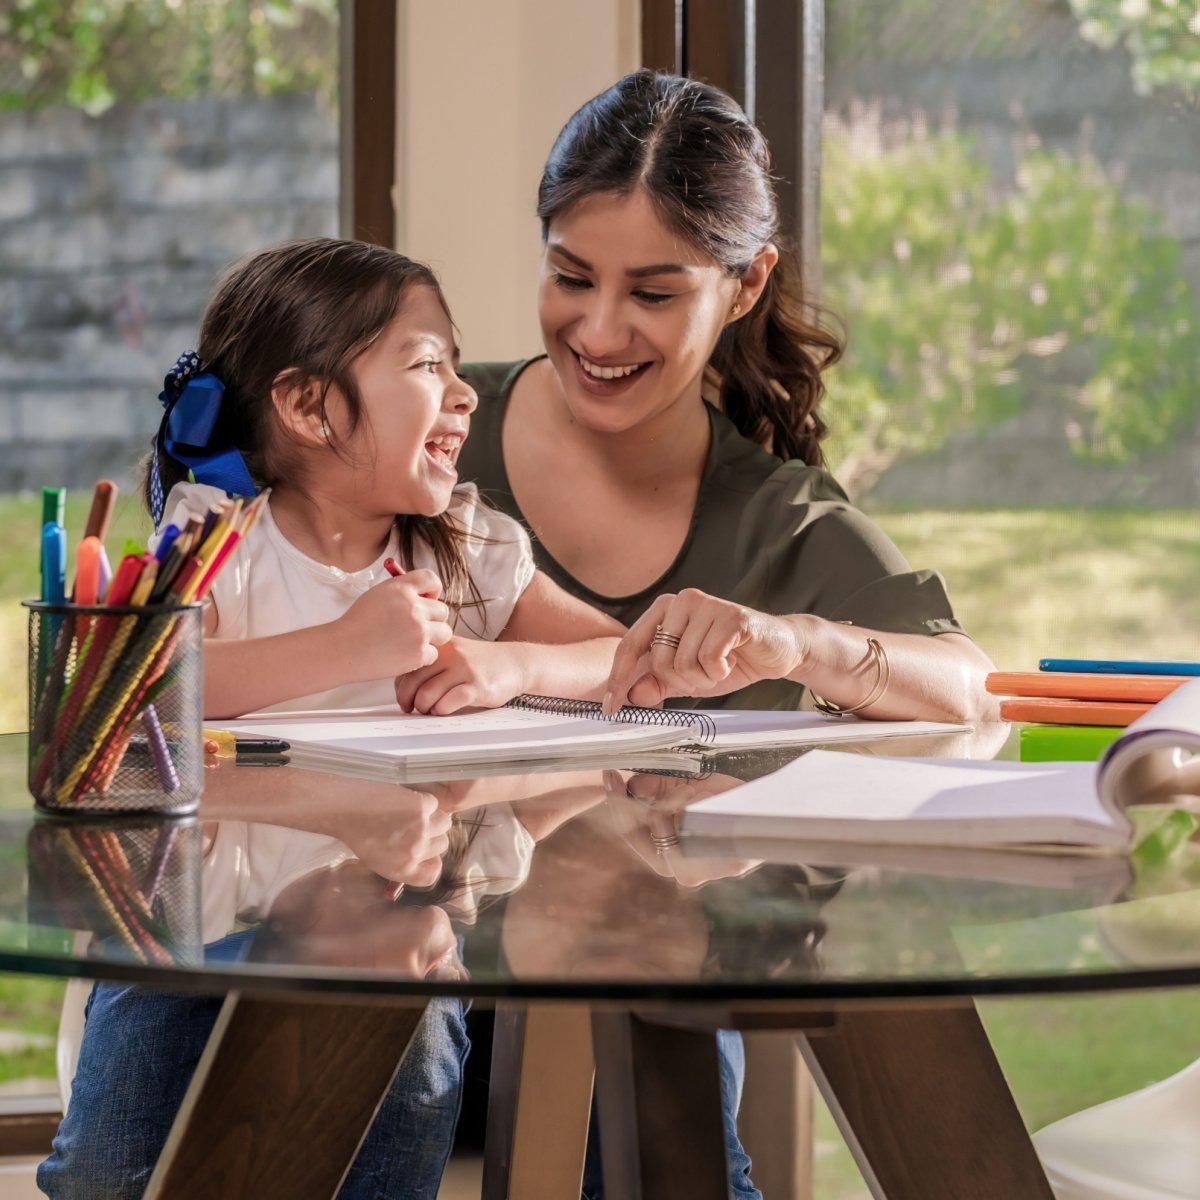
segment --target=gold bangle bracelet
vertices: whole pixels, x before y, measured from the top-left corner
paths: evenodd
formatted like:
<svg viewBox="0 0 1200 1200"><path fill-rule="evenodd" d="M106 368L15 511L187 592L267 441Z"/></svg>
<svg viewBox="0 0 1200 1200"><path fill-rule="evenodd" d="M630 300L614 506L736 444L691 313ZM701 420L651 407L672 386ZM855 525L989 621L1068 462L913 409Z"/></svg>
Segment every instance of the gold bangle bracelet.
<svg viewBox="0 0 1200 1200"><path fill-rule="evenodd" d="M885 649L877 639L870 637L866 640L868 648L875 661L877 676L874 685L865 699L853 706L842 706L826 700L813 693L814 704L817 710L827 715L839 717L859 712L869 707L882 698L890 683L890 665Z"/></svg>

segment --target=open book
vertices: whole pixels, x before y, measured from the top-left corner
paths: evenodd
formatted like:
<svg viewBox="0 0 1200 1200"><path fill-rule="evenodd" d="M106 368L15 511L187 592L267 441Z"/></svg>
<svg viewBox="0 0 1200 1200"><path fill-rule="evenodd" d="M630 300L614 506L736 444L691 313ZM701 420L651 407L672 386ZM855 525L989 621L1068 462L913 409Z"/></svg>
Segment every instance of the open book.
<svg viewBox="0 0 1200 1200"><path fill-rule="evenodd" d="M969 726L914 721L876 722L801 712L622 708L614 717L604 717L596 703L524 695L502 708L442 717L404 714L394 707L343 712L268 713L222 723L239 736L277 738L291 743L290 760L299 766L408 781L429 777L427 769L445 765L459 770L473 765L567 759L584 765L602 761L610 764L648 752L674 747L720 749L847 740L913 734L953 732Z"/></svg>
<svg viewBox="0 0 1200 1200"><path fill-rule="evenodd" d="M1133 829L1124 807L1137 803L1170 803L1175 796L1200 793L1200 744L1200 684L1200 679L1177 689L1131 726L1108 748L1100 762L1022 763L856 756L814 750L774 773L693 805L682 815L682 832L730 837L786 837L826 843L881 843L928 846L1067 847L1098 854L1129 850Z"/></svg>

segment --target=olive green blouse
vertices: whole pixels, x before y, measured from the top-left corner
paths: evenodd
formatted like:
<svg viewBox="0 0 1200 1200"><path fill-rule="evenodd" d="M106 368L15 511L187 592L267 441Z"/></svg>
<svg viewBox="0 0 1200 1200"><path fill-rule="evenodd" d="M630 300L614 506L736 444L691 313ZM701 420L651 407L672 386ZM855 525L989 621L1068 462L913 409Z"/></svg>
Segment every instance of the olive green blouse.
<svg viewBox="0 0 1200 1200"><path fill-rule="evenodd" d="M746 439L723 413L708 405L712 439L690 527L676 559L659 579L636 594L618 597L599 594L579 582L557 563L531 533L536 564L563 588L630 626L658 595L693 588L772 614L809 613L884 631L923 634L961 632L939 574L930 570L913 571L884 532L853 506L831 474L797 460L783 461ZM527 362L465 365L461 371L479 395L479 404L458 463L461 479L476 482L486 499L529 528L512 494L502 454L501 431L508 395ZM800 708L806 689L786 680L769 680L721 698L701 701L705 707Z"/></svg>

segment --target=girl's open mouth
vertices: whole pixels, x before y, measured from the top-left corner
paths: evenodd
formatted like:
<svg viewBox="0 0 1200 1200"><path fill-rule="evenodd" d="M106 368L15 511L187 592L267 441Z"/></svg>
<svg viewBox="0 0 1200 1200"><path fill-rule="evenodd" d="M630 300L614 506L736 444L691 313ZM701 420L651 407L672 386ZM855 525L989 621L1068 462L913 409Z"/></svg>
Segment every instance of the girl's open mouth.
<svg viewBox="0 0 1200 1200"><path fill-rule="evenodd" d="M456 459L464 439L461 434L456 433L443 435L429 440L424 444L424 449L427 456L439 470L456 475Z"/></svg>

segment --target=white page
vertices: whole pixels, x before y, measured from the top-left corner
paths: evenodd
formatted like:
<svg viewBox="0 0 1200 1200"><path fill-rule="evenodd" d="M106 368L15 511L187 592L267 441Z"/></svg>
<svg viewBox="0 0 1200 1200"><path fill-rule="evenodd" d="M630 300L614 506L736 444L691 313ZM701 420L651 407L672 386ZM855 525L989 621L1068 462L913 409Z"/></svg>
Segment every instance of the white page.
<svg viewBox="0 0 1200 1200"><path fill-rule="evenodd" d="M970 731L972 726L966 724L908 720L900 721L877 721L860 719L854 716L833 718L814 711L708 709L701 711L715 723L717 734L710 746L714 749L746 746L817 743L871 739L875 738ZM676 710L684 715L689 710Z"/></svg>
<svg viewBox="0 0 1200 1200"><path fill-rule="evenodd" d="M351 715L342 713L268 714L222 723L238 735L285 739L303 759L356 762L369 758L402 761L418 758L442 758L453 761L555 752L569 755L584 747L654 748L688 740L690 729L685 726L664 727L585 719L521 709L499 708L443 717L401 713L390 709L368 710Z"/></svg>
<svg viewBox="0 0 1200 1200"><path fill-rule="evenodd" d="M1040 830L1076 825L1111 833L1100 837L1104 844L1120 844L1128 824L1123 817L1111 817L1096 795L1094 763L1021 763L870 757L814 750L770 775L689 806L682 819L683 831L751 835L766 828L787 829L787 836L856 840L899 838L913 842L925 835L951 843L955 824L962 823L961 836L973 841L989 825L1012 831L1004 837L996 830L987 840L1019 843L1050 840Z"/></svg>

